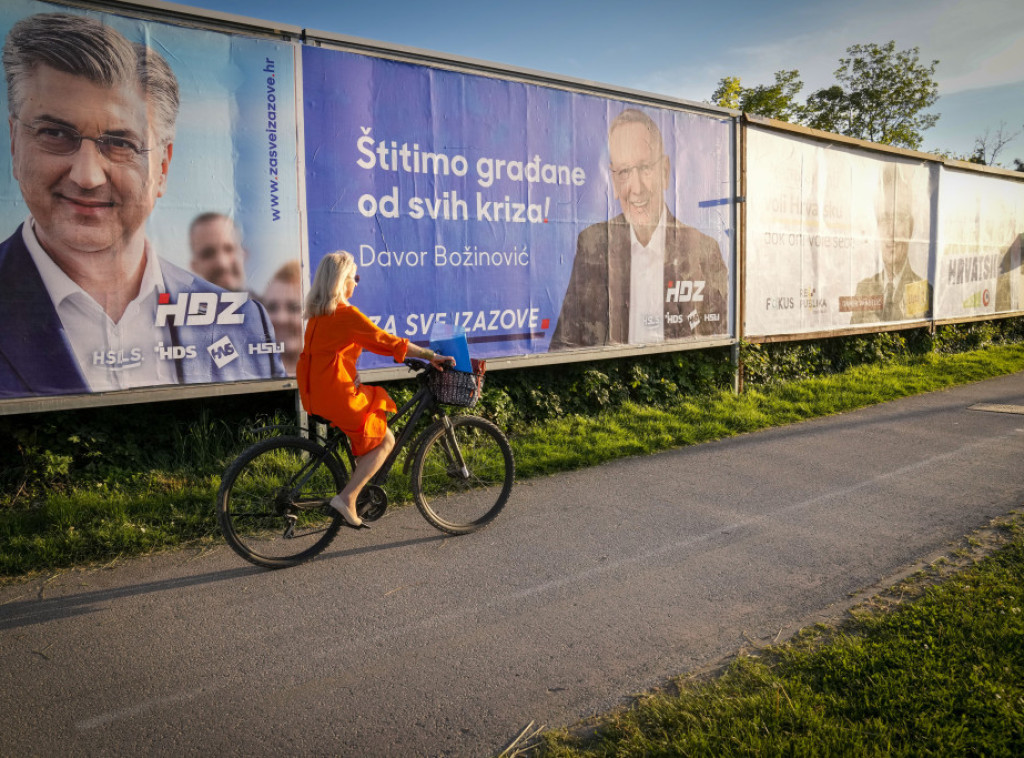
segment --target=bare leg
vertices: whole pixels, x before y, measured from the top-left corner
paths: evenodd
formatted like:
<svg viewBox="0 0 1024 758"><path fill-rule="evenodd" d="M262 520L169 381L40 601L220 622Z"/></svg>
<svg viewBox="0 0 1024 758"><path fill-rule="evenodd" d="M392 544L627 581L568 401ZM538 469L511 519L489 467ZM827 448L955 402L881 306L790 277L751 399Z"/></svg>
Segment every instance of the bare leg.
<svg viewBox="0 0 1024 758"><path fill-rule="evenodd" d="M363 487L380 468L395 445L395 437L389 428L384 438L380 445L356 459L356 464L348 483L339 494L330 500L332 507L343 513L347 512L346 520L353 525L359 525L363 521L357 516L356 505L356 500Z"/></svg>

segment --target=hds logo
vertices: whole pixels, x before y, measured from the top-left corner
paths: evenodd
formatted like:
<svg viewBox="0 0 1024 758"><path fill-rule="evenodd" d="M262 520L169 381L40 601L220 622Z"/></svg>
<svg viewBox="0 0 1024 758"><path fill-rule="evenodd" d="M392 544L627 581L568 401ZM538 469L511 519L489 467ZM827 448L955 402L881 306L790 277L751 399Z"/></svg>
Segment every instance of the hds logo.
<svg viewBox="0 0 1024 758"><path fill-rule="evenodd" d="M222 368L236 359L240 357L233 344L226 335L219 340L208 347L207 349L217 367Z"/></svg>
<svg viewBox="0 0 1024 758"><path fill-rule="evenodd" d="M166 326L168 317L172 317L172 325L201 326L216 323L221 325L240 324L244 323L244 315L237 312L248 300L247 293L224 292L219 294L215 293L185 293L179 296L177 302L172 303L169 293L159 293L156 317L156 326ZM218 313L218 304L227 306Z"/></svg>
<svg viewBox="0 0 1024 758"><path fill-rule="evenodd" d="M177 360L194 359L197 354L196 347L191 345L187 346L173 345L165 346L161 340L154 348L161 360Z"/></svg>

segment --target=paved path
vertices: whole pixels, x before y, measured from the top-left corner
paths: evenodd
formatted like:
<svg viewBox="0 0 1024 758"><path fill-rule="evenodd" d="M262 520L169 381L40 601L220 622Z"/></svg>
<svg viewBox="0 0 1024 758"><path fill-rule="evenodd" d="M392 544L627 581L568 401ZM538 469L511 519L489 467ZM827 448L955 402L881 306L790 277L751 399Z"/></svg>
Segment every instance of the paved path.
<svg viewBox="0 0 1024 758"><path fill-rule="evenodd" d="M713 663L745 646L785 636L818 617L841 613L853 594L898 575L987 522L1024 504L1024 414L969 409L977 403L1024 407L1024 373L807 423L518 484L500 521L477 535L451 539L436 532L412 508L393 512L364 534L345 531L322 558L298 568L273 573L246 565L224 546L205 552L174 552L102 570L69 573L0 590L0 756L493 756L528 724L565 725L610 708L674 675Z"/></svg>

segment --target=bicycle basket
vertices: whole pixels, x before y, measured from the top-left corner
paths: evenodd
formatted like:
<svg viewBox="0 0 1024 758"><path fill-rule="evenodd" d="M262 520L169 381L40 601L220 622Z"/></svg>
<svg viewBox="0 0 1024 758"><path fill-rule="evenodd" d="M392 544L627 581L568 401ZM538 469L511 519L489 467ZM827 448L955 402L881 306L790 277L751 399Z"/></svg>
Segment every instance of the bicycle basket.
<svg viewBox="0 0 1024 758"><path fill-rule="evenodd" d="M432 393L440 403L464 407L473 407L479 399L481 394L485 370L485 361L478 361L474 359L472 363L474 369L472 373L459 371L449 368L442 372L438 371L431 371L428 376L428 384Z"/></svg>

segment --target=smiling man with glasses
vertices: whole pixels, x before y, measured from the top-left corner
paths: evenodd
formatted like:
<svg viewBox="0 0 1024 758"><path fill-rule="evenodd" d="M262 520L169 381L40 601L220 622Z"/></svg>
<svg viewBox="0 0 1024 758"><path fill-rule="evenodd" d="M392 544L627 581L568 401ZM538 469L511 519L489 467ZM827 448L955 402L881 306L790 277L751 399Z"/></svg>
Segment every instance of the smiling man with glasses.
<svg viewBox="0 0 1024 758"><path fill-rule="evenodd" d="M670 185L671 161L665 153L660 129L648 115L637 109L626 109L612 121L609 131L609 171L613 193L623 212L611 220L587 227L579 235L572 273L550 349L554 350L615 344L642 344L728 333L728 272L716 240L676 220L665 206L664 194Z"/></svg>
<svg viewBox="0 0 1024 758"><path fill-rule="evenodd" d="M64 14L40 14L23 19L11 29L3 49L3 63L7 80L12 168L31 216L0 248L0 397L106 391L166 384L267 378L284 375L278 356L249 353L247 346L275 341L269 318L259 303L235 296L159 258L145 236L145 223L167 187L179 101L178 80L163 58L152 49L129 41L113 28L87 17ZM221 304L232 309L232 319L219 320ZM204 308L193 308L190 298L198 292Z"/></svg>

